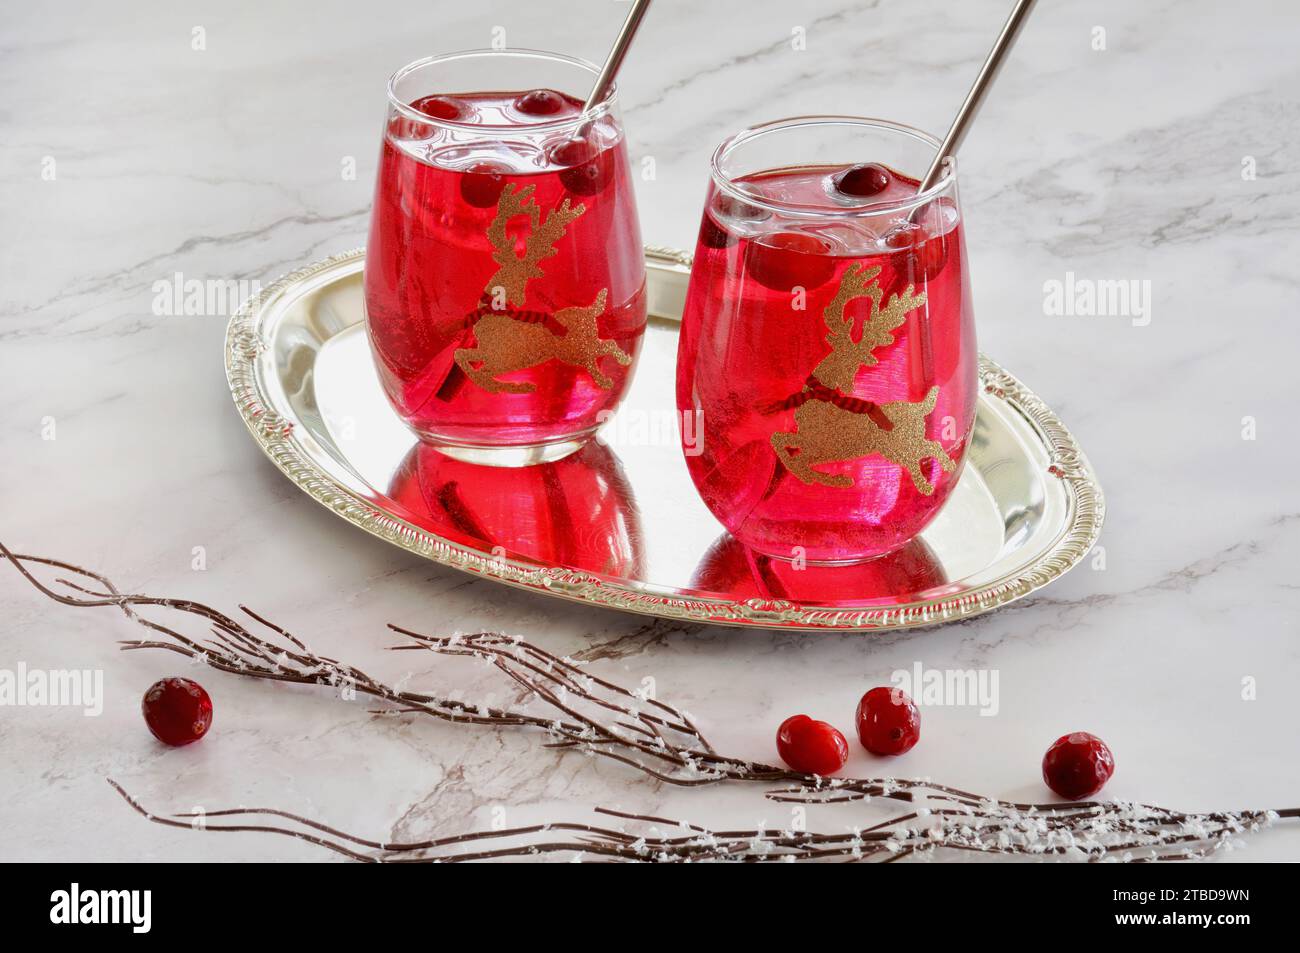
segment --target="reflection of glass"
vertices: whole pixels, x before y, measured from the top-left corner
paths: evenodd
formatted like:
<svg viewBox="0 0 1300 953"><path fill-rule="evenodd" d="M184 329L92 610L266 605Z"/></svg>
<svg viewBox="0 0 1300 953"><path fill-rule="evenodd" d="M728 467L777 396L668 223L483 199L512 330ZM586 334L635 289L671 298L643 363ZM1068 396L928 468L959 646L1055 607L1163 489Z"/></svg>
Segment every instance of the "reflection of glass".
<svg viewBox="0 0 1300 953"><path fill-rule="evenodd" d="M910 602L919 594L948 583L945 572L930 547L919 536L888 553L866 561L840 565L805 565L764 555L745 546L728 533L715 542L697 569L691 583L692 588L704 594L724 596L733 599L776 599L816 605L895 604Z"/></svg>
<svg viewBox="0 0 1300 953"><path fill-rule="evenodd" d="M521 468L482 466L450 458L425 444L415 444L395 473L387 495L407 509L415 523L441 537L485 551L589 572L637 578L642 571L639 520L632 494L617 457L600 441L591 441L577 452L560 460Z"/></svg>
<svg viewBox="0 0 1300 953"><path fill-rule="evenodd" d="M365 271L368 334L385 392L400 417L423 438L464 459L515 465L556 458L580 445L623 398L646 325L645 269L626 148L613 94L583 117L581 96L592 85L594 66L567 57L521 50L463 52L419 61L399 70L390 81L388 117L380 161Z"/></svg>
<svg viewBox="0 0 1300 953"><path fill-rule="evenodd" d="M683 317L677 380L678 410L702 416L704 453L685 460L703 500L723 525L745 544L780 558L827 562L853 561L891 551L916 535L932 520L954 487L964 461L976 405L976 345L954 172L920 195L917 178L928 166L938 143L922 133L887 122L841 117L808 117L755 126L726 141L717 149Z"/></svg>

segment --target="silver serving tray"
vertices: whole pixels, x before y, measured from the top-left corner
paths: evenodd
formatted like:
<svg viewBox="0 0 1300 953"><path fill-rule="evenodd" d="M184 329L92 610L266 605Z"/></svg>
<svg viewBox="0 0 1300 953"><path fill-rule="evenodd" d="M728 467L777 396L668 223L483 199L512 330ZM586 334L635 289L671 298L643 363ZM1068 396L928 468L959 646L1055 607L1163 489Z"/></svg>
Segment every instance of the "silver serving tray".
<svg viewBox="0 0 1300 953"><path fill-rule="evenodd" d="M677 333L690 259L675 251L647 248L650 320L637 375L621 408L595 442L566 461L513 470L457 463L418 443L387 405L371 359L363 327L362 250L341 254L285 276L244 304L229 323L226 345L226 372L236 406L263 452L304 492L361 529L435 562L508 584L581 602L673 619L771 628L865 630L908 628L964 618L997 608L1049 583L1080 562L1098 537L1104 512L1101 487L1072 435L1042 400L986 357L980 360L981 395L967 467L943 511L918 539L896 553L856 566L802 568L750 553L731 539L698 499L680 452L672 409Z"/></svg>

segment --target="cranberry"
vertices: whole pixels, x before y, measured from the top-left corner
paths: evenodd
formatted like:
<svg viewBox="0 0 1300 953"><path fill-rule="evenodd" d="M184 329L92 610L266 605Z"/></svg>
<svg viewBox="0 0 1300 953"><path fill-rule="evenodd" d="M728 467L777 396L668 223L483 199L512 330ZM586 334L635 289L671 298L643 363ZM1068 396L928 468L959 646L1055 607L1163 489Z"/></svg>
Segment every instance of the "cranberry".
<svg viewBox="0 0 1300 953"><path fill-rule="evenodd" d="M552 161L566 167L560 172L559 179L567 190L577 195L589 196L599 193L608 185L614 174L613 149L600 149L590 140L578 138L569 140L555 147L551 152Z"/></svg>
<svg viewBox="0 0 1300 953"><path fill-rule="evenodd" d="M877 687L868 691L859 702L856 715L857 729L860 741L866 750L876 755L898 755L906 752L916 745L920 736L920 712L909 696L900 690L886 687Z"/></svg>
<svg viewBox="0 0 1300 953"><path fill-rule="evenodd" d="M182 746L198 740L206 734L212 722L213 708L209 694L197 683L186 678L170 677L154 683L145 694L142 701L142 711L147 725L157 739L167 745Z"/></svg>
<svg viewBox="0 0 1300 953"><path fill-rule="evenodd" d="M943 270L948 258L948 244L951 233L934 236L922 225L909 222L898 226L886 235L884 240L887 247L896 250L891 257L892 268L909 283L918 284L932 280Z"/></svg>
<svg viewBox="0 0 1300 953"><path fill-rule="evenodd" d="M432 118L440 120L459 120L465 115L467 111L464 105L457 100L447 97L432 95L419 98L410 104L412 108Z"/></svg>
<svg viewBox="0 0 1300 953"><path fill-rule="evenodd" d="M799 772L822 775L829 775L841 769L847 761L848 745L842 733L826 722L813 720L809 716L801 714L788 718L780 725L777 735L777 746L780 757L792 769Z"/></svg>
<svg viewBox="0 0 1300 953"><path fill-rule="evenodd" d="M505 184L505 175L508 170L503 164L484 161L470 166L462 175L460 183L461 195L468 204L477 208L488 208L496 205Z"/></svg>
<svg viewBox="0 0 1300 953"><path fill-rule="evenodd" d="M566 97L552 90L546 89L535 89L521 96L514 103L515 107L519 112L532 116L550 116L561 112L569 103Z"/></svg>
<svg viewBox="0 0 1300 953"><path fill-rule="evenodd" d="M1114 773L1114 757L1107 745L1099 738L1087 732L1075 732L1059 738L1048 750L1042 762L1043 778L1048 787L1059 796L1071 800L1085 799L1098 793Z"/></svg>
<svg viewBox="0 0 1300 953"><path fill-rule="evenodd" d="M884 243L888 248L901 250L912 249L924 241L925 231L920 225L909 222L904 222L891 229L884 237Z"/></svg>
<svg viewBox="0 0 1300 953"><path fill-rule="evenodd" d="M829 255L830 248L824 240L808 233L778 232L758 238L748 246L746 266L748 273L758 282L771 290L789 293L797 286L810 290L823 284L832 276L836 260Z"/></svg>
<svg viewBox="0 0 1300 953"><path fill-rule="evenodd" d="M874 196L886 190L892 182L892 177L888 169L876 163L867 163L850 167L834 176L833 182L837 191L845 195L865 198Z"/></svg>

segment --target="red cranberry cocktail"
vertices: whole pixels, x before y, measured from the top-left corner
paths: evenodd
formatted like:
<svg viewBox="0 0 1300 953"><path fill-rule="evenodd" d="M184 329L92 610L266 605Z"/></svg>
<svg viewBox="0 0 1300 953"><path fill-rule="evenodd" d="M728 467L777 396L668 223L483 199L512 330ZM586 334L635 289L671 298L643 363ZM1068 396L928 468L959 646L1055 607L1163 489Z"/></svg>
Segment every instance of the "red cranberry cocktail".
<svg viewBox="0 0 1300 953"><path fill-rule="evenodd" d="M977 353L954 168L922 195L916 189L939 144L919 131L882 121L841 117L808 117L757 126L726 141L716 152L684 313L677 376L677 408L700 419L703 443L685 456L693 479L708 508L740 542L772 557L830 563L856 561L894 550L923 530L947 499L961 470L975 418Z"/></svg>
<svg viewBox="0 0 1300 953"><path fill-rule="evenodd" d="M529 51L476 51L426 59L399 70L393 77L364 273L368 335L385 390L398 415L420 436L447 454L475 462L516 465L560 457L578 448L621 399L629 382L646 324L644 262L625 143L612 94L583 118L579 96L591 87L596 68L577 60Z"/></svg>

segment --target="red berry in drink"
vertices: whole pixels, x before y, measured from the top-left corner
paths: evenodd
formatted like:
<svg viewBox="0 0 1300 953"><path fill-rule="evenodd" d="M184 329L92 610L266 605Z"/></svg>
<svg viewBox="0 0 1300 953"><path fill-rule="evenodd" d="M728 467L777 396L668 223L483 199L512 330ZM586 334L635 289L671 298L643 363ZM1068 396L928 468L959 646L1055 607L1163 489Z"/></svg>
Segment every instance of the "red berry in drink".
<svg viewBox="0 0 1300 953"><path fill-rule="evenodd" d="M904 222L891 229L884 237L884 243L889 249L904 250L910 250L924 241L925 234L924 230L920 225L909 222Z"/></svg>
<svg viewBox="0 0 1300 953"><path fill-rule="evenodd" d="M857 708L856 721L859 738L865 750L878 755L896 755L904 753L914 747L920 736L920 713L912 699L901 690L885 687L878 687L870 690L862 697Z"/></svg>
<svg viewBox="0 0 1300 953"><path fill-rule="evenodd" d="M532 116L550 116L561 112L568 104L567 100L557 92L547 89L536 89L522 95L514 103L515 107L519 112Z"/></svg>
<svg viewBox="0 0 1300 953"><path fill-rule="evenodd" d="M147 725L157 739L170 746L182 746L198 740L206 734L212 722L213 708L209 695L197 682L179 677L169 677L154 683L146 692L142 701L142 711Z"/></svg>
<svg viewBox="0 0 1300 953"><path fill-rule="evenodd" d="M587 139L572 139L554 148L551 153L552 161L566 167L559 174L560 181L567 190L577 195L588 196L595 195L603 191L613 177L611 150L602 150Z"/></svg>
<svg viewBox="0 0 1300 953"><path fill-rule="evenodd" d="M780 726L777 735L777 746L780 757L791 769L799 772L822 775L830 775L841 769L847 760L848 746L843 734L826 722L813 720L809 716L801 714L786 719Z"/></svg>
<svg viewBox="0 0 1300 953"><path fill-rule="evenodd" d="M1058 739L1048 750L1042 762L1043 778L1048 787L1059 796L1071 800L1082 800L1098 793L1114 773L1114 757L1107 745L1099 738L1087 732L1074 732Z"/></svg>
<svg viewBox="0 0 1300 953"><path fill-rule="evenodd" d="M835 265L828 244L818 236L796 232L778 232L755 239L748 247L746 258L747 271L758 282L771 290L788 293L799 287L809 290L819 287L831 278Z"/></svg>
<svg viewBox="0 0 1300 953"><path fill-rule="evenodd" d="M836 190L844 195L861 198L868 198L884 192L892 182L892 176L887 168L874 162L850 167L834 176L833 181Z"/></svg>
<svg viewBox="0 0 1300 953"><path fill-rule="evenodd" d="M884 237L886 246L897 251L890 257L893 267L907 283L918 284L933 280L942 270L947 261L947 235L934 235L922 225L909 222L898 226Z"/></svg>
<svg viewBox="0 0 1300 953"><path fill-rule="evenodd" d="M434 119L453 121L463 119L467 112L465 106L453 98L434 95L419 98L410 104L412 108Z"/></svg>
<svg viewBox="0 0 1300 953"><path fill-rule="evenodd" d="M486 161L474 164L463 173L460 184L461 195L468 204L478 208L488 208L496 205L505 184L506 167L497 163Z"/></svg>

